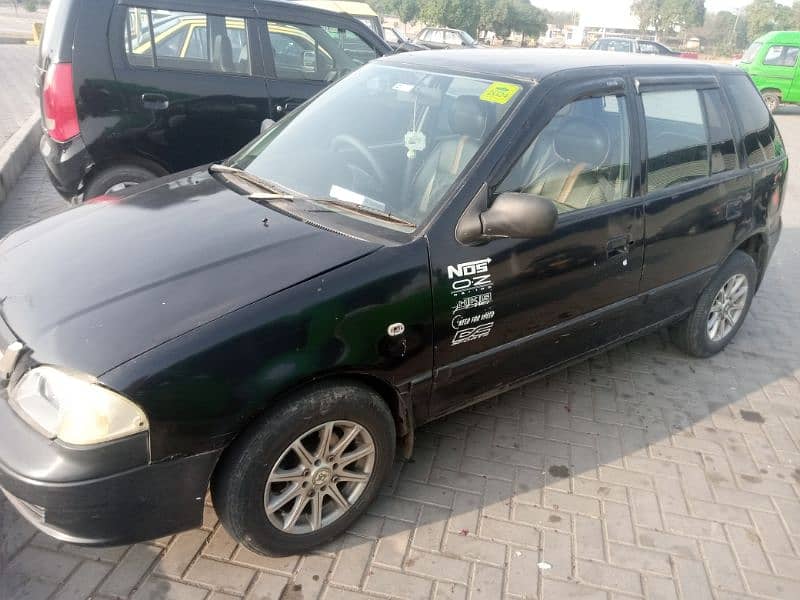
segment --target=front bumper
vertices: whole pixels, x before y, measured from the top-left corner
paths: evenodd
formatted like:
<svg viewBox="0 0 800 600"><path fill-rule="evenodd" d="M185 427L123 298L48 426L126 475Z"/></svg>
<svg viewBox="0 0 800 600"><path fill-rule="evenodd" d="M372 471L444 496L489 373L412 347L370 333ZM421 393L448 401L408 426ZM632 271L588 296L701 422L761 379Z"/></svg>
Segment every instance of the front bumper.
<svg viewBox="0 0 800 600"><path fill-rule="evenodd" d="M10 407L4 389L0 394L0 488L20 513L41 531L59 540L78 544L102 546L127 544L161 537L199 526L202 521L204 500L210 476L221 450L154 463L146 462L147 438L145 434L87 448L70 447L43 437L22 421Z"/></svg>
<svg viewBox="0 0 800 600"><path fill-rule="evenodd" d="M83 180L93 165L93 161L81 137L78 136L66 142L55 142L44 132L40 141L40 153L45 163L51 183L62 196L69 199L82 193Z"/></svg>

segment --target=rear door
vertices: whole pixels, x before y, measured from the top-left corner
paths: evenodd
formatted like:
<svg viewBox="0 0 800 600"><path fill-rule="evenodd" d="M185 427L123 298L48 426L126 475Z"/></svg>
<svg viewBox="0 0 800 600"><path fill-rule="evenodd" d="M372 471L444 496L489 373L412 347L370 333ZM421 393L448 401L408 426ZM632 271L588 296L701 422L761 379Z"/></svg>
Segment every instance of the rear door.
<svg viewBox="0 0 800 600"><path fill-rule="evenodd" d="M727 256L737 235L737 230L752 212L752 176L738 155L728 105L715 77L673 78L669 76L639 78L641 124L646 152L645 190L645 260L640 291L653 295L638 316L643 326L659 322L691 307L715 269Z"/></svg>
<svg viewBox="0 0 800 600"><path fill-rule="evenodd" d="M123 96L126 110L110 123L112 135L103 137L117 146L116 153L134 153L150 157L170 171L174 171L225 158L234 153L259 133L260 125L267 112L263 71L254 24L252 5L237 1L211 5L198 2L134 0L116 6L109 36L117 84L115 92Z"/></svg>
<svg viewBox="0 0 800 600"><path fill-rule="evenodd" d="M348 16L322 11L318 11L295 5L264 4L257 7L259 18L258 28L266 73L266 92L269 99L269 119L278 120L336 80L375 58L391 53L391 48L378 36L362 23Z"/></svg>

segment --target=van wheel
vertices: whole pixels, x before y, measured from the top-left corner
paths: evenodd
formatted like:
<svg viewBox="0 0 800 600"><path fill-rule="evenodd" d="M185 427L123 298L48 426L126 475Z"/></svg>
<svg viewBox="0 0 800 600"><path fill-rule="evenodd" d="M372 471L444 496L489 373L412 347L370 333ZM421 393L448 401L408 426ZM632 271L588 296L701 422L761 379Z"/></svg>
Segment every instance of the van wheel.
<svg viewBox="0 0 800 600"><path fill-rule="evenodd" d="M88 200L98 196L122 191L137 184L153 179L162 175L162 173L156 173L146 168L136 165L120 165L103 170L94 176L86 187L84 194L84 200Z"/></svg>
<svg viewBox="0 0 800 600"><path fill-rule="evenodd" d="M216 470L211 483L212 498L220 520L234 538L252 551L269 555L285 555L306 552L341 534L359 517L374 498L391 470L396 444L394 420L386 404L372 389L355 382L334 384L319 384L294 394L247 428L226 452Z"/></svg>
<svg viewBox="0 0 800 600"><path fill-rule="evenodd" d="M736 250L717 272L700 297L694 309L685 320L672 328L671 332L674 343L688 354L698 357L709 357L721 351L733 338L741 326L749 309L757 283L757 269L754 261L747 253Z"/></svg>
<svg viewBox="0 0 800 600"><path fill-rule="evenodd" d="M779 107L781 102L779 95L773 92L763 92L762 97L764 101L770 112L770 113L774 113Z"/></svg>

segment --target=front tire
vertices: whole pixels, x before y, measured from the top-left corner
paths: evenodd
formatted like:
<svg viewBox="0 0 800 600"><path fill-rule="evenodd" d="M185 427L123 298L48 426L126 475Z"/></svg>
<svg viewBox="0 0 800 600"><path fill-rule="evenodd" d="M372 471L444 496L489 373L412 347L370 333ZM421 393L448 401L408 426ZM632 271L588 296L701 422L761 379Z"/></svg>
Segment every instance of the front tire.
<svg viewBox="0 0 800 600"><path fill-rule="evenodd" d="M211 486L212 499L220 519L232 537L254 552L270 555L286 555L306 552L340 535L359 517L374 498L390 472L395 452L395 426L391 413L383 400L371 389L357 381L333 384L318 384L292 395L247 428L225 453L213 476Z"/></svg>
<svg viewBox="0 0 800 600"><path fill-rule="evenodd" d="M780 97L777 93L771 92L763 92L762 97L770 113L774 113L779 107L781 103Z"/></svg>
<svg viewBox="0 0 800 600"><path fill-rule="evenodd" d="M757 267L752 257L744 252L736 250L717 272L700 296L695 307L688 317L671 329L672 341L686 353L696 357L709 357L723 350L735 336L742 324L750 307L758 279Z"/></svg>

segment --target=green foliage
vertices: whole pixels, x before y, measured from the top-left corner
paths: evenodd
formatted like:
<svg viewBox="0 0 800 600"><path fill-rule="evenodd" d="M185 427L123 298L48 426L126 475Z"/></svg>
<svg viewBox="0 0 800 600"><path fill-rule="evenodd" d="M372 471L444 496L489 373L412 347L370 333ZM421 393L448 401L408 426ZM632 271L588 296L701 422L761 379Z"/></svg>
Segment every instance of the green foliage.
<svg viewBox="0 0 800 600"><path fill-rule="evenodd" d="M702 25L705 17L705 0L635 0L631 7L631 11L638 19L642 30L654 30L658 36L666 36L674 34L678 29L682 30L694 26Z"/></svg>
<svg viewBox="0 0 800 600"><path fill-rule="evenodd" d="M795 19L797 8L797 1L792 8L777 3L773 0L755 0L745 8L745 12L747 36L750 41L769 31L791 29L795 28L799 25Z"/></svg>
<svg viewBox="0 0 800 600"><path fill-rule="evenodd" d="M430 25L443 26L464 30L475 36L479 30L491 30L501 37L506 37L512 30L530 36L537 36L545 30L547 21L544 12L530 4L529 0L367 0L379 14L394 14L406 23L418 20Z"/></svg>

